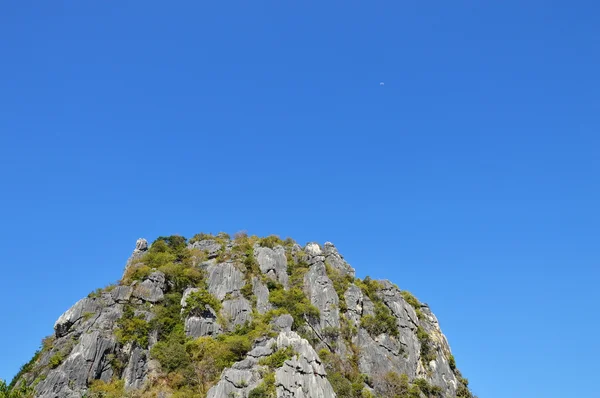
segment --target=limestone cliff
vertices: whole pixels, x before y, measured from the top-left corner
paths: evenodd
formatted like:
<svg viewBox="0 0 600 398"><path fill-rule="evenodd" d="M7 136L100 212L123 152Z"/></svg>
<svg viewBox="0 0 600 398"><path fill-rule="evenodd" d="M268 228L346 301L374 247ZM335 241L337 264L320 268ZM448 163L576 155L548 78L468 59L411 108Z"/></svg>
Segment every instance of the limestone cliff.
<svg viewBox="0 0 600 398"><path fill-rule="evenodd" d="M261 238L239 234L235 236L199 234L189 240L176 236L159 238L151 246L143 239L138 240L120 282L92 293L61 315L54 325L54 335L45 339L41 349L12 382L13 389L39 398L72 397L295 397L473 397L457 368L447 341L428 306L390 282L356 278L354 270L331 243L309 243L302 247L290 239L283 241L276 237Z"/></svg>

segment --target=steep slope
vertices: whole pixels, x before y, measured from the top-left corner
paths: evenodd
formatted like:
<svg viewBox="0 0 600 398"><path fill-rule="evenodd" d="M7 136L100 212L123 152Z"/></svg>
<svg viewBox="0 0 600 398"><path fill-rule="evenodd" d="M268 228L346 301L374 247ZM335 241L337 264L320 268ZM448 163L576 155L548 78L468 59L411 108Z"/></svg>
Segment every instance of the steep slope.
<svg viewBox="0 0 600 398"><path fill-rule="evenodd" d="M56 321L54 335L45 339L40 350L12 382L13 391L22 391L18 396L53 397L295 397L473 397L456 366L447 341L429 307L390 282L355 278L355 272L331 243L309 243L303 248L290 239L283 241L274 236L263 238L238 234L232 239L224 233L214 236L200 233L188 241L180 236L160 237L150 247L144 239L139 239L119 284L97 290L78 302Z"/></svg>

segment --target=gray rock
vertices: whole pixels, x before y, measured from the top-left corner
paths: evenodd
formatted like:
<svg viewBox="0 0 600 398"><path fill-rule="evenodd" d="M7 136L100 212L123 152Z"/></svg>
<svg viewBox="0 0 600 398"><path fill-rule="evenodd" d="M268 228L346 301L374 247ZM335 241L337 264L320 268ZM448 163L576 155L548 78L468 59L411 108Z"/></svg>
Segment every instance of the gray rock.
<svg viewBox="0 0 600 398"><path fill-rule="evenodd" d="M334 268L341 272L344 275L349 275L355 278L355 271L343 258L338 252L335 246L330 242L325 242L323 252L325 256L325 261Z"/></svg>
<svg viewBox="0 0 600 398"><path fill-rule="evenodd" d="M346 303L347 311L346 315L353 325L353 326L357 326L360 324L360 320L363 314L363 300L364 296L360 288L353 284L351 284L345 293L344 298Z"/></svg>
<svg viewBox="0 0 600 398"><path fill-rule="evenodd" d="M60 338L68 334L72 326L83 318L85 314L98 312L100 308L100 303L98 299L84 298L78 302L59 317L54 326L56 338Z"/></svg>
<svg viewBox="0 0 600 398"><path fill-rule="evenodd" d="M122 303L128 302L133 292L133 288L130 286L116 286L110 293L112 298L115 302Z"/></svg>
<svg viewBox="0 0 600 398"><path fill-rule="evenodd" d="M136 252L143 252L148 250L148 244L147 240L143 238L139 238L136 242L136 246L134 250L134 254Z"/></svg>
<svg viewBox="0 0 600 398"><path fill-rule="evenodd" d="M230 331L234 330L236 325L242 325L252 320L252 308L249 301L245 298L240 296L229 300L225 300L222 304L221 314L228 320L228 330Z"/></svg>
<svg viewBox="0 0 600 398"><path fill-rule="evenodd" d="M293 317L288 314L284 314L279 316L272 321L273 328L275 331L286 332L291 331L291 330L293 323Z"/></svg>
<svg viewBox="0 0 600 398"><path fill-rule="evenodd" d="M248 353L248 357L251 357L257 359L271 355L275 352L274 347L276 347L276 339L268 339L255 347Z"/></svg>
<svg viewBox="0 0 600 398"><path fill-rule="evenodd" d="M126 269L137 260L143 256L147 252L148 248L148 244L147 240L143 238L139 238L136 242L136 246L132 254L128 260L125 269Z"/></svg>
<svg viewBox="0 0 600 398"><path fill-rule="evenodd" d="M100 379L108 381L113 375L107 356L115 351L116 347L116 341L113 336L105 336L98 331L90 332L82 335L68 356L57 368L52 370L45 379L36 386L36 397L45 397L43 398L70 396L80 396L87 387L88 380Z"/></svg>
<svg viewBox="0 0 600 398"><path fill-rule="evenodd" d="M125 389L139 389L146 383L148 372L148 364L149 356L148 351L136 346L132 351L127 365L124 371L123 377L125 381Z"/></svg>
<svg viewBox="0 0 600 398"><path fill-rule="evenodd" d="M310 265L318 263L325 263L325 257L322 249L318 244L314 242L310 242L305 246L304 251L306 253L306 257L303 259Z"/></svg>
<svg viewBox="0 0 600 398"><path fill-rule="evenodd" d="M222 245L216 241L211 239L206 239L208 240L203 240L195 242L187 247L191 249L196 249L204 251L207 253L209 259L217 257L222 249Z"/></svg>
<svg viewBox="0 0 600 398"><path fill-rule="evenodd" d="M323 253L318 243L314 242L310 242L305 246L304 250L308 255L313 256L319 256L323 254Z"/></svg>
<svg viewBox="0 0 600 398"><path fill-rule="evenodd" d="M280 333L277 340L277 344L278 348L292 347L296 354L292 359L285 361L284 365L275 371L277 397L312 398L332 398L337 396L326 377L325 370L317 354L307 340L301 338L294 331Z"/></svg>
<svg viewBox="0 0 600 398"><path fill-rule="evenodd" d="M200 290L199 288L187 288L184 292L182 296L182 298L180 304L182 308L182 312L187 306L187 300L191 294Z"/></svg>
<svg viewBox="0 0 600 398"><path fill-rule="evenodd" d="M288 287L287 260L285 253L285 249L281 246L277 246L273 249L256 245L254 247L254 255L259 265L261 272L263 273L273 280L281 283L286 288Z"/></svg>
<svg viewBox="0 0 600 398"><path fill-rule="evenodd" d="M205 336L215 336L223 332L221 325L218 324L216 311L209 306L207 306L206 310L198 316L191 316L186 319L184 328L185 334L189 337L195 338Z"/></svg>
<svg viewBox="0 0 600 398"><path fill-rule="evenodd" d="M304 289L309 299L320 311L320 321L316 328L320 331L326 328L340 329L339 314L339 299L333 285L333 283L327 275L325 265L321 262L317 262L311 266L304 279Z"/></svg>
<svg viewBox="0 0 600 398"><path fill-rule="evenodd" d="M205 336L215 336L219 334L223 331L222 327L217 322L217 314L212 307L207 306L206 310L199 314L195 314L186 318L184 325L184 330L187 336L194 338ZM187 306L187 300L192 293L201 290L197 288L189 288L184 291L181 302L182 312Z"/></svg>
<svg viewBox="0 0 600 398"><path fill-rule="evenodd" d="M223 300L228 293L239 292L241 288L245 285L244 275L232 263L223 263L209 266L207 270L208 274L208 289L210 293L220 300Z"/></svg>
<svg viewBox="0 0 600 398"><path fill-rule="evenodd" d="M165 281L165 274L159 271L155 271L146 278L141 284L137 284L135 287L132 295L138 298L151 303L156 303L161 301L164 299Z"/></svg>
<svg viewBox="0 0 600 398"><path fill-rule="evenodd" d="M253 293L256 298L256 306L257 310L260 314L264 314L273 308L269 300L269 291L266 285L262 283L258 277L253 277L252 280Z"/></svg>
<svg viewBox="0 0 600 398"><path fill-rule="evenodd" d="M390 371L412 375L416 374L418 359L418 351L419 347L417 339L410 341L405 341L403 345L398 340L387 335L383 334L374 338L368 334L366 330L360 328L358 333L357 342L359 349L359 369L361 373L376 376L381 376ZM411 343L409 347L407 343Z"/></svg>

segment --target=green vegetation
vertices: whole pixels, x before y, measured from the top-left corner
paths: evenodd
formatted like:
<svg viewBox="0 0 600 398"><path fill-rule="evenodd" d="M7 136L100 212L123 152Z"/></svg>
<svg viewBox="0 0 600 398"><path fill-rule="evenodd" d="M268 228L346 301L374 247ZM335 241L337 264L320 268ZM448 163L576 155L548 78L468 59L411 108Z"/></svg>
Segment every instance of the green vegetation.
<svg viewBox="0 0 600 398"><path fill-rule="evenodd" d="M8 386L4 380L0 379L0 398L33 398L33 389L29 387L24 386L24 385L19 388L15 388L14 386Z"/></svg>
<svg viewBox="0 0 600 398"><path fill-rule="evenodd" d="M199 241L206 240L211 240L215 239L215 236L211 234L203 233L199 233L190 238L189 240L189 244L192 244Z"/></svg>
<svg viewBox="0 0 600 398"><path fill-rule="evenodd" d="M127 396L124 389L124 380L115 380L109 383L107 383L101 380L94 380L90 385L87 393L85 397L88 398L119 398Z"/></svg>
<svg viewBox="0 0 600 398"><path fill-rule="evenodd" d="M285 242L276 235L271 235L269 236L264 238L260 238L258 242L260 246L265 247L271 248L271 249L278 245L285 245Z"/></svg>
<svg viewBox="0 0 600 398"><path fill-rule="evenodd" d="M148 337L150 330L150 324L148 323L143 315L135 315L135 311L132 305L126 305L123 311L123 315L117 322L117 328L115 332L118 341L122 346L132 341L139 346L145 348L148 346Z"/></svg>
<svg viewBox="0 0 600 398"><path fill-rule="evenodd" d="M400 374L393 372L389 372L376 382L375 387L376 392L383 397L390 398L421 398L421 389L416 385L410 385L407 374Z"/></svg>
<svg viewBox="0 0 600 398"><path fill-rule="evenodd" d="M396 318L391 313L388 307L383 302L374 302L374 315L367 315L361 318L361 326L367 330L372 336L377 336L383 333L398 337L399 331Z"/></svg>
<svg viewBox="0 0 600 398"><path fill-rule="evenodd" d="M154 318L150 322L150 330L156 330L158 335L158 340L163 340L176 329L182 332L184 327L181 315L181 304L182 294L178 292L175 292L166 294L162 303L153 307Z"/></svg>
<svg viewBox="0 0 600 398"><path fill-rule="evenodd" d="M296 255L297 261L292 257L288 255L287 258L287 273L289 277L289 282L291 286L302 288L304 283L304 278L310 267L300 258L304 257L300 255Z"/></svg>
<svg viewBox="0 0 600 398"><path fill-rule="evenodd" d="M417 337L421 345L421 360L424 366L427 368L429 367L429 362L436 359L437 356L431 338L427 332L420 326L418 326L417 331Z"/></svg>
<svg viewBox="0 0 600 398"><path fill-rule="evenodd" d="M250 391L248 397L251 398L276 398L275 375L274 370L283 366L286 360L291 359L294 355L294 351L290 346L285 348L281 348L269 356L261 359L259 362L260 365L267 367L267 370L262 374L263 380L260 385Z"/></svg>
<svg viewBox="0 0 600 398"><path fill-rule="evenodd" d="M200 290L192 292L186 300L186 306L184 310L184 316L194 315L198 316L207 310L206 306L210 306L216 312L220 311L221 306L221 302L204 288L200 288Z"/></svg>
<svg viewBox="0 0 600 398"><path fill-rule="evenodd" d="M185 288L199 285L204 279L204 275L201 269L194 266L194 262L203 254L188 250L185 238L177 235L166 237L160 237L153 242L146 254L129 266L123 278L122 282L128 284L136 280L142 280L150 275L154 269L163 272L170 282L174 284L174 290L182 292Z"/></svg>
<svg viewBox="0 0 600 398"><path fill-rule="evenodd" d="M57 352L50 358L49 363L50 368L54 369L55 368L59 366L64 360L65 359L62 353L58 352Z"/></svg>
<svg viewBox="0 0 600 398"><path fill-rule="evenodd" d="M270 289L269 300L276 308L281 309L290 314L294 318L293 328L296 329L300 326L306 323L306 320L311 320L318 319L320 315L318 308L315 307L306 296L300 287L292 287L287 290L284 290L282 285L276 283L271 285Z"/></svg>
<svg viewBox="0 0 600 398"><path fill-rule="evenodd" d="M367 276L364 280L360 281L358 278L355 282L362 291L374 304L374 315L367 315L362 317L361 322L361 326L367 330L372 336L377 336L384 333L394 336L399 336L399 331L396 319L392 314L390 309L385 304L379 296L378 291L382 289L383 285Z"/></svg>
<svg viewBox="0 0 600 398"><path fill-rule="evenodd" d="M332 280L335 290L339 298L339 308L341 312L345 312L347 310L346 303L344 299L345 293L349 287L354 281L353 277L349 275L345 275L341 272L331 266L326 262L325 264L328 277Z"/></svg>
<svg viewBox="0 0 600 398"><path fill-rule="evenodd" d="M428 383L424 378L418 378L413 381L414 385L418 386L421 392L426 396L430 398L439 397L443 397L443 391L441 387L432 385Z"/></svg>
<svg viewBox="0 0 600 398"><path fill-rule="evenodd" d="M272 371L263 376L263 380L261 384L249 392L248 398L276 398L275 375Z"/></svg>
<svg viewBox="0 0 600 398"><path fill-rule="evenodd" d="M267 366L272 369L280 368L284 363L285 361L290 359L294 356L294 352L291 346L285 348L281 348L274 353L266 357L260 359L259 364Z"/></svg>
<svg viewBox="0 0 600 398"><path fill-rule="evenodd" d="M450 353L449 360L449 366L454 372L456 369L456 364L454 356L451 354Z"/></svg>
<svg viewBox="0 0 600 398"><path fill-rule="evenodd" d="M327 378L338 397L357 398L363 398L364 383L367 378L359 372L358 365L358 354L343 360L338 354L333 353L326 349L321 349L319 354L327 373Z"/></svg>

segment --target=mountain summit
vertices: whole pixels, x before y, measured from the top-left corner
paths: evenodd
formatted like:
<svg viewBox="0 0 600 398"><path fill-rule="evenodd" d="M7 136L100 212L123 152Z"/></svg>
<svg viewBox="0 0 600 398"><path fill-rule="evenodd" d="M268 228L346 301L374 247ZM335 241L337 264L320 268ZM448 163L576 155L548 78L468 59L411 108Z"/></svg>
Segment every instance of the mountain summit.
<svg viewBox="0 0 600 398"><path fill-rule="evenodd" d="M473 397L456 365L447 341L428 306L387 280L359 279L332 243L309 243L303 247L290 239L282 240L275 236L261 238L238 233L234 237L221 233L217 235L199 234L188 240L180 236L159 237L150 246L144 238L138 240L120 282L91 293L61 315L54 325L54 334L44 339L40 349L12 381L7 397L76 398L156 397L261 398L271 397L362 398Z"/></svg>

